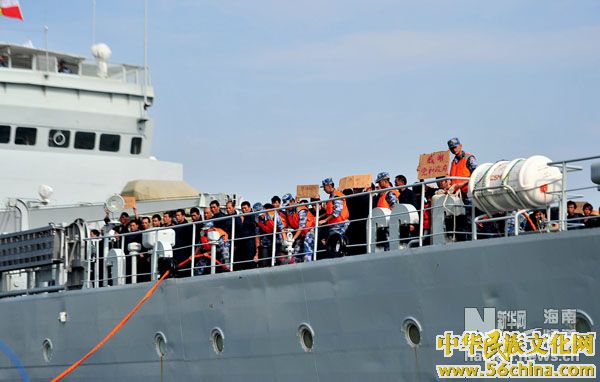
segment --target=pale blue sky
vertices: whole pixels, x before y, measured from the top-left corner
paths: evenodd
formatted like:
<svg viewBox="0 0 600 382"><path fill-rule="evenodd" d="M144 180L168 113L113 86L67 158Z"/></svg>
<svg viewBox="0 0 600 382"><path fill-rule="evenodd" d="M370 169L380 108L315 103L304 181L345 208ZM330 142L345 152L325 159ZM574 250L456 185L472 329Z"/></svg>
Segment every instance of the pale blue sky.
<svg viewBox="0 0 600 382"><path fill-rule="evenodd" d="M446 139L459 135L466 149L476 154L480 163L544 153L554 160L600 154L600 1L502 1L297 0L179 1L149 0L149 62L157 98L150 112L156 121L154 152L157 158L184 163L186 180L205 192L239 192L253 201L266 201L271 195L294 191L296 184L317 183L323 178L370 172L404 173L413 182L419 154L445 149ZM92 0L20 0L26 22L0 19L0 41L22 42L30 38L36 46L43 46L43 25L49 25L49 48L90 56ZM97 41L110 44L114 62L143 63L143 0L97 0ZM576 186L590 181L588 172L573 179ZM597 209L600 195L596 192L586 194Z"/></svg>

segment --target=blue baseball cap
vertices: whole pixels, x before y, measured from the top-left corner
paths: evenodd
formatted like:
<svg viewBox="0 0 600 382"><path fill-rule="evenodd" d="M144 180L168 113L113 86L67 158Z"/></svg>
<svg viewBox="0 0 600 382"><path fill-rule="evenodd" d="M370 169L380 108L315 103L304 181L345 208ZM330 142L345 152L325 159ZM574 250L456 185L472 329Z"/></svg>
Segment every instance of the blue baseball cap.
<svg viewBox="0 0 600 382"><path fill-rule="evenodd" d="M289 203L293 198L293 197L290 193L286 193L282 198L282 202L285 204Z"/></svg>
<svg viewBox="0 0 600 382"><path fill-rule="evenodd" d="M322 185L321 188L325 187L324 186L329 184L330 185L334 185L334 183L332 179L333 178L326 178L322 181Z"/></svg>
<svg viewBox="0 0 600 382"><path fill-rule="evenodd" d="M208 221L203 223L202 224L202 228L203 230L207 230L213 228L214 228L214 223L210 221Z"/></svg>
<svg viewBox="0 0 600 382"><path fill-rule="evenodd" d="M451 149L461 144L459 138L455 137L453 138L451 138L447 143L449 149Z"/></svg>
<svg viewBox="0 0 600 382"><path fill-rule="evenodd" d="M259 202L255 203L252 207L253 211L257 212L262 210L263 209L263 205Z"/></svg>
<svg viewBox="0 0 600 382"><path fill-rule="evenodd" d="M377 176L375 183L377 183L381 181L381 180L388 179L388 180L390 179L389 174L388 172L380 172Z"/></svg>

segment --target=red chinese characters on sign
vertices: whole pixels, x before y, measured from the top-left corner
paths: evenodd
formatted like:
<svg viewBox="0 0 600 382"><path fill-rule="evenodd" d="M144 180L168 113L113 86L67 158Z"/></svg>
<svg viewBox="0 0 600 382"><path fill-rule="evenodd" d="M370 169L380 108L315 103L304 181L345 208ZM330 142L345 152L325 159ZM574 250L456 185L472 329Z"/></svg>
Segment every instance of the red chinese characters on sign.
<svg viewBox="0 0 600 382"><path fill-rule="evenodd" d="M441 176L448 176L448 171L450 159L450 151L440 151L426 154L420 154L419 163L417 169L417 179L426 179L435 178Z"/></svg>

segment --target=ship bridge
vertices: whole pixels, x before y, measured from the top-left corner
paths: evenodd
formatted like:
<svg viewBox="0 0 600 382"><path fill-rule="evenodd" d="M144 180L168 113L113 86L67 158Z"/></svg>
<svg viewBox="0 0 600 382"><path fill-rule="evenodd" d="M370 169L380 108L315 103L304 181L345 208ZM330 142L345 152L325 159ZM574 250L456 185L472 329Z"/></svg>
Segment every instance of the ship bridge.
<svg viewBox="0 0 600 382"><path fill-rule="evenodd" d="M144 67L132 65L110 63L110 48L102 43L92 47L95 60L88 60L81 56L0 42L0 163L12 163L2 169L3 186L0 192L0 209L10 204L10 199L39 199L38 190L44 184L55 190L50 203L63 204L103 202L107 196L119 192L129 180L140 179L182 181L183 171L181 164L158 161L151 156L153 125L147 110L153 103L154 94Z"/></svg>

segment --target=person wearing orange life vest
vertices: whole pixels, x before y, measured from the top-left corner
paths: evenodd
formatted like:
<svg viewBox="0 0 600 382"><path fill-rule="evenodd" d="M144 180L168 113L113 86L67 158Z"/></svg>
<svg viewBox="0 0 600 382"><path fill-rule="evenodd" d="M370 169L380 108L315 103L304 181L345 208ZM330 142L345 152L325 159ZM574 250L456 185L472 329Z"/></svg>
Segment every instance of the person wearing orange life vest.
<svg viewBox="0 0 600 382"><path fill-rule="evenodd" d="M386 208L391 210L399 201L400 192L397 190L388 190L392 186L388 172L380 172L377 176L375 183L377 183L382 192L377 196L376 208ZM389 227L381 227L377 229L377 236L376 238L377 242L384 242L380 244L386 251L390 248L388 240L389 238Z"/></svg>
<svg viewBox="0 0 600 382"><path fill-rule="evenodd" d="M314 230L312 229L315 225L315 216L309 211L308 207L304 205L296 207L296 201L290 193L283 196L284 204L290 206L290 208L286 210L287 214L288 227L294 230L293 240L294 244L295 262L307 262L312 261L312 254L314 247Z"/></svg>
<svg viewBox="0 0 600 382"><path fill-rule="evenodd" d="M260 212L264 210L268 210L274 207L270 204L265 204L264 206L260 203L255 203L253 206L253 211L257 213L256 220L256 252L254 259L258 267L266 267L271 266L271 262L273 246L276 245L275 254L277 258L282 258L282 253L280 249L283 237L282 238L283 224L279 214L274 211L270 211ZM276 232L276 240L273 244L273 232Z"/></svg>
<svg viewBox="0 0 600 382"><path fill-rule="evenodd" d="M393 187L390 181L389 172L380 172L377 176L375 183L377 183L379 187L383 191L379 194L376 205L377 208L387 208L391 210L398 202L398 198L401 193L397 190L384 190Z"/></svg>
<svg viewBox="0 0 600 382"><path fill-rule="evenodd" d="M457 216L455 230L457 231L456 238L459 241L469 240L471 229L471 200L467 197L468 187L468 180L452 179L448 194L458 193L460 191L462 200L465 205L465 215ZM454 137L447 142L449 149L455 156L452 161L449 176L465 177L469 178L477 166L476 158L473 154L465 152L462 148L462 144L458 138Z"/></svg>
<svg viewBox="0 0 600 382"><path fill-rule="evenodd" d="M464 177L470 177L477 166L476 158L473 154L463 151L461 142L456 136L447 142L449 150L455 155L452 161L449 176ZM456 193L460 190L465 200L468 190L468 180L453 179L448 193Z"/></svg>
<svg viewBox="0 0 600 382"><path fill-rule="evenodd" d="M275 195L271 199L272 208L280 208L282 204L282 200L279 196ZM285 210L278 210L279 217L281 218L282 224L285 229L287 226L286 214Z"/></svg>
<svg viewBox="0 0 600 382"><path fill-rule="evenodd" d="M349 213L345 199L337 199L326 203L326 218L319 221L319 225L329 225L328 238L335 234L342 236L344 235L349 225ZM340 191L335 188L335 184L331 178L327 178L322 181L322 189L332 198L344 197L345 195Z"/></svg>
<svg viewBox="0 0 600 382"><path fill-rule="evenodd" d="M217 261L224 265L228 265L230 258L230 248L231 244L227 232L220 228L215 227L213 222L208 221L203 224L200 240L201 245L199 247L197 253L202 253L210 256L211 245L207 235L210 232L217 232L220 236L216 241L216 247ZM211 259L206 257L201 257L195 261L195 274L207 274L211 273L210 270ZM216 272L221 272L226 268L222 267L217 267Z"/></svg>

